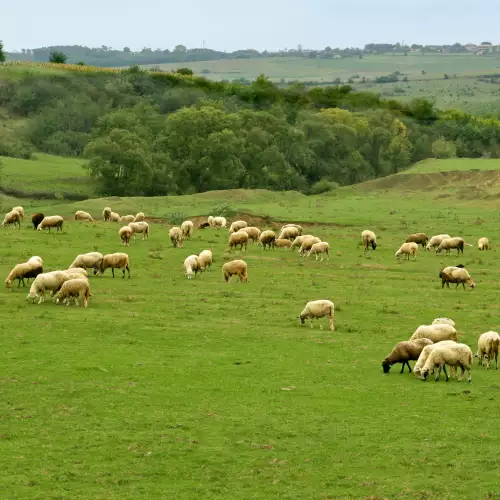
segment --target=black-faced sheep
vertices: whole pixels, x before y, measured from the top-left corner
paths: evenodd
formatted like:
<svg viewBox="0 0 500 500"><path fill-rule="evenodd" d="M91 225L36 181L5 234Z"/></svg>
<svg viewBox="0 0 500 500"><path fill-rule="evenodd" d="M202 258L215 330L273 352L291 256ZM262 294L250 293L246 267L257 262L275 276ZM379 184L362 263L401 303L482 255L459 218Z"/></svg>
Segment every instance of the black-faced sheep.
<svg viewBox="0 0 500 500"><path fill-rule="evenodd" d="M410 360L417 360L425 346L433 344L432 340L425 338L421 338L411 341L404 341L397 343L390 353L382 362L383 372L388 373L393 364L401 363L402 367L400 373L404 372L405 364L408 368L408 370L411 374L411 367L409 363Z"/></svg>
<svg viewBox="0 0 500 500"><path fill-rule="evenodd" d="M40 223L41 223L44 218L45 217L43 213L37 213L33 215L31 220L34 227L34 229L35 231Z"/></svg>
<svg viewBox="0 0 500 500"><path fill-rule="evenodd" d="M27 279L29 284L29 279L34 278L43 273L43 266L40 262L36 261L28 261L28 262L17 264L11 271L5 281L7 288L10 288L13 281L16 279L18 280L18 289L22 283L24 288L25 286L24 279Z"/></svg>

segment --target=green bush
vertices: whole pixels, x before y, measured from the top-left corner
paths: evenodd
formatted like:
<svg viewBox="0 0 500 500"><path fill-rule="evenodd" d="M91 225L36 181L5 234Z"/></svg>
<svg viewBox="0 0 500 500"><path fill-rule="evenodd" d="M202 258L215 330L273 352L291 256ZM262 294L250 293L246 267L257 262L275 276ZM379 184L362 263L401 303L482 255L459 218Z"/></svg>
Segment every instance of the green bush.
<svg viewBox="0 0 500 500"><path fill-rule="evenodd" d="M216 205L211 208L209 213L210 215L215 217L216 216L228 218L234 217L235 214L236 216L236 210L228 204L224 203L220 205Z"/></svg>
<svg viewBox="0 0 500 500"><path fill-rule="evenodd" d="M457 153L457 148L455 143L451 141L448 141L442 137L432 142L432 153L435 158L439 158L444 159L449 158L456 157Z"/></svg>
<svg viewBox="0 0 500 500"><path fill-rule="evenodd" d="M167 214L166 219L168 224L173 225L180 226L185 219L186 221L186 215L182 212L172 212Z"/></svg>
<svg viewBox="0 0 500 500"><path fill-rule="evenodd" d="M315 183L307 190L307 194L314 195L320 194L337 189L339 186L339 184L335 182L326 179L322 179Z"/></svg>

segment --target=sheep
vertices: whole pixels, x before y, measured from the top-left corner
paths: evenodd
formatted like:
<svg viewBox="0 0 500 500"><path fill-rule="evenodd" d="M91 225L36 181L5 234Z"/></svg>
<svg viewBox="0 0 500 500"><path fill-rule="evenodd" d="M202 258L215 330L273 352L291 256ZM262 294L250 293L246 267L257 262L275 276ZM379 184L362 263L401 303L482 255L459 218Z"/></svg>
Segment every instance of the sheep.
<svg viewBox="0 0 500 500"><path fill-rule="evenodd" d="M212 227L215 225L214 222L214 217L212 216L208 216L207 221L207 222L211 228Z"/></svg>
<svg viewBox="0 0 500 500"><path fill-rule="evenodd" d="M454 327L456 326L454 321L452 319L448 318L437 318L433 320L432 324L446 324L450 325Z"/></svg>
<svg viewBox="0 0 500 500"><path fill-rule="evenodd" d="M43 213L37 213L33 215L31 220L34 227L34 229L35 231L40 223L41 223L44 218L45 217Z"/></svg>
<svg viewBox="0 0 500 500"><path fill-rule="evenodd" d="M397 343L390 353L382 362L383 372L387 374L389 372L392 365L400 362L402 366L400 373L404 372L405 365L408 366L408 370L411 374L411 367L409 363L410 360L418 360L423 348L429 345L434 344L432 340L425 338L422 338L411 341L404 341Z"/></svg>
<svg viewBox="0 0 500 500"><path fill-rule="evenodd" d="M110 219L109 217L110 222L119 222L121 218L119 214L114 212L111 212L110 215Z"/></svg>
<svg viewBox="0 0 500 500"><path fill-rule="evenodd" d="M133 215L126 215L121 217L120 218L120 222L125 222L128 226L128 223L133 222L134 222L135 218L135 216Z"/></svg>
<svg viewBox="0 0 500 500"><path fill-rule="evenodd" d="M14 228L15 227L17 223L19 230L20 228L20 222L21 218L19 212L15 211L11 211L6 214L2 223L2 227L5 227L9 225L14 225Z"/></svg>
<svg viewBox="0 0 500 500"><path fill-rule="evenodd" d="M39 298L38 304L42 303L45 300L44 297L45 290L52 290L58 288L66 281L71 278L65 271L53 271L51 272L39 274L32 283L29 294L27 295L26 299L30 299L34 302L37 297Z"/></svg>
<svg viewBox="0 0 500 500"><path fill-rule="evenodd" d="M146 241L149 237L149 225L147 222L143 221L138 221L140 222L132 222L128 224L128 227L132 230L133 236L135 241L136 237L136 233L143 234L142 239Z"/></svg>
<svg viewBox="0 0 500 500"><path fill-rule="evenodd" d="M405 242L408 243L415 243L418 245L422 245L422 248L426 249L425 248L429 240L428 236L424 233L413 233L415 234L410 234L407 238Z"/></svg>
<svg viewBox="0 0 500 500"><path fill-rule="evenodd" d="M276 237L274 231L268 230L262 232L259 238L260 243L265 251L266 247L267 246L270 250L272 246L273 250L274 249Z"/></svg>
<svg viewBox="0 0 500 500"><path fill-rule="evenodd" d="M478 240L478 248L480 251L489 250L489 242L488 238L484 237Z"/></svg>
<svg viewBox="0 0 500 500"><path fill-rule="evenodd" d="M451 237L451 236L447 234L439 234L441 235L436 235L431 237L425 248L427 249L425 250L431 250L439 246L444 239L452 238Z"/></svg>
<svg viewBox="0 0 500 500"><path fill-rule="evenodd" d="M90 288L89 283L87 279L72 279L63 283L60 289L56 295L56 304L61 302L65 303L69 306L70 302L69 301L70 297L74 299L75 303L79 305L78 299L82 299L83 307L87 307L90 294Z"/></svg>
<svg viewBox="0 0 500 500"><path fill-rule="evenodd" d="M462 374L459 380L461 380L466 370L468 373L468 383L471 383L471 368L473 360L473 355L469 345L458 343L454 345L441 346L437 345L430 353L421 371L421 378L425 381L431 371L438 367L438 374L435 379L435 381L439 381L441 372L443 369L447 382L449 379L445 365L449 365L451 367L460 367L462 370Z"/></svg>
<svg viewBox="0 0 500 500"><path fill-rule="evenodd" d="M94 221L90 214L86 212L80 210L75 213L75 220L83 220L91 222L95 222Z"/></svg>
<svg viewBox="0 0 500 500"><path fill-rule="evenodd" d="M427 338L431 340L436 343L445 340L451 340L458 341L457 331L453 326L445 324L434 324L432 325L420 325L415 331L409 340L414 340L422 338Z"/></svg>
<svg viewBox="0 0 500 500"><path fill-rule="evenodd" d="M294 239L300 235L298 228L293 226L289 226L282 229L278 237L278 239L288 239L293 241Z"/></svg>
<svg viewBox="0 0 500 500"><path fill-rule="evenodd" d="M88 276L85 271L85 273L80 272L76 272L74 269L70 269L70 270L63 271L67 274L68 278L64 283L70 280L80 279L84 279L88 281ZM58 293L61 288L63 284L63 283L60 283L60 285L52 289L50 293L50 296L54 296Z"/></svg>
<svg viewBox="0 0 500 500"><path fill-rule="evenodd" d="M76 257L68 269L72 269L79 268L84 269L93 268L104 256L99 252L90 252L85 254L81 254Z"/></svg>
<svg viewBox="0 0 500 500"><path fill-rule="evenodd" d="M54 216L45 216L44 218L37 227L38 232L48 228L50 233L51 228L56 228L56 232L60 231L62 232L64 220L61 216L56 215Z"/></svg>
<svg viewBox="0 0 500 500"><path fill-rule="evenodd" d="M194 229L194 225L192 221L188 220L183 222L182 223L180 227L182 232L183 238L187 239L191 239L191 237L193 234Z"/></svg>
<svg viewBox="0 0 500 500"><path fill-rule="evenodd" d="M464 290L467 283L470 288L474 289L476 285L473 281L468 272L465 268L456 266L448 266L442 270L439 274L439 276L442 280L442 288L444 288L445 283L449 289L449 283L456 283L456 289L460 283L462 283Z"/></svg>
<svg viewBox="0 0 500 500"><path fill-rule="evenodd" d="M241 260L234 260L224 264L222 267L222 272L224 280L229 283L230 279L233 275L238 275L240 282L247 282L248 280L247 269L247 265L245 261Z"/></svg>
<svg viewBox="0 0 500 500"><path fill-rule="evenodd" d="M39 256L33 256L26 262L33 265L38 265L43 266L43 261L41 257Z"/></svg>
<svg viewBox="0 0 500 500"><path fill-rule="evenodd" d="M103 218L105 222L109 222L111 219L111 214L112 212L110 207L105 207L102 212Z"/></svg>
<svg viewBox="0 0 500 500"><path fill-rule="evenodd" d="M500 346L500 336L497 332L489 331L481 335L478 340L478 350L476 355L478 359L479 364L483 365L483 361L486 356L487 360L487 369L489 369L491 365L491 360L494 359L495 361L495 368L498 369L498 357Z"/></svg>
<svg viewBox="0 0 500 500"><path fill-rule="evenodd" d="M22 283L24 288L25 286L24 279L28 279L28 284L30 278L36 278L38 275L43 273L43 266L40 262L34 261L17 264L11 271L5 281L6 287L10 288L13 281L16 279L18 280L18 289Z"/></svg>
<svg viewBox="0 0 500 500"><path fill-rule="evenodd" d="M219 227L224 228L226 227L227 222L225 217L214 217L213 219L213 223L215 227Z"/></svg>
<svg viewBox="0 0 500 500"><path fill-rule="evenodd" d="M368 251L370 244L372 248L374 250L375 250L377 245L376 242L376 236L374 232L369 230L364 230L361 234L363 246L366 252L367 251Z"/></svg>
<svg viewBox="0 0 500 500"><path fill-rule="evenodd" d="M275 242L275 247L280 248L290 248L293 242L287 239L276 239Z"/></svg>
<svg viewBox="0 0 500 500"><path fill-rule="evenodd" d="M88 273L86 269L78 267L73 267L75 268L69 268L63 271L69 274L72 274L77 273L83 275L84 277L88 277Z"/></svg>
<svg viewBox="0 0 500 500"><path fill-rule="evenodd" d="M313 319L316 319L324 317L328 317L329 319L330 330L334 331L334 303L329 300L316 300L307 302L303 310L298 317L301 324L304 324L306 319L310 319L310 325L313 329Z"/></svg>
<svg viewBox="0 0 500 500"><path fill-rule="evenodd" d="M254 243L259 240L261 234L261 230L259 228L255 227L246 227L239 230L245 232L248 234L249 242L251 239L252 243Z"/></svg>
<svg viewBox="0 0 500 500"><path fill-rule="evenodd" d="M297 224L292 224L292 223L290 224L286 224L282 226L279 233L281 234L282 231L287 228L292 227L296 228L298 231L298 236L302 235L303 230L302 226L301 226Z"/></svg>
<svg viewBox="0 0 500 500"><path fill-rule="evenodd" d="M228 231L230 232L228 233L234 233L246 227L248 227L248 223L246 221L240 220L238 221L234 221L231 225Z"/></svg>
<svg viewBox="0 0 500 500"><path fill-rule="evenodd" d="M296 247L300 248L304 240L310 237L313 237L313 235L300 235L294 239L290 247L291 251L292 250Z"/></svg>
<svg viewBox="0 0 500 500"><path fill-rule="evenodd" d="M398 251L395 254L395 256L398 260L401 255L405 255L405 260L409 260L411 255L413 261L416 261L416 257L419 249L418 244L414 242L408 242L410 243L406 243L402 244Z"/></svg>
<svg viewBox="0 0 500 500"><path fill-rule="evenodd" d="M322 242L319 238L312 236L305 239L304 240L299 250L299 255L303 256L308 252L309 252L314 244Z"/></svg>
<svg viewBox="0 0 500 500"><path fill-rule="evenodd" d="M197 228L199 229L203 229L210 226L209 222L203 222L199 224Z"/></svg>
<svg viewBox="0 0 500 500"><path fill-rule="evenodd" d="M244 250L243 249L244 246L246 251L247 247L249 238L247 233L242 231L238 231L231 234L228 244L230 249L231 250L238 247L238 245L240 246L240 250Z"/></svg>
<svg viewBox="0 0 500 500"><path fill-rule="evenodd" d="M188 279L192 279L193 275L196 277L196 275L200 270L201 272L199 260L197 255L190 255L185 259L184 263L185 275Z"/></svg>
<svg viewBox="0 0 500 500"><path fill-rule="evenodd" d="M128 277L130 280L129 256L124 253L115 253L111 254L106 254L94 267L94 275L103 275L106 269L111 268L113 278L115 277L114 268L121 269L123 274L121 278L125 278L125 270L129 271L128 272Z"/></svg>
<svg viewBox="0 0 500 500"><path fill-rule="evenodd" d="M434 343L424 347L414 366L413 373L416 377L420 376L421 371L431 351L437 346L441 346L441 347L449 345L455 345L458 343L453 340L446 340ZM456 372L455 367L452 367L452 371L454 376L456 376Z"/></svg>
<svg viewBox="0 0 500 500"><path fill-rule="evenodd" d="M145 218L145 214L142 212L140 212L136 214L133 222L143 222Z"/></svg>
<svg viewBox="0 0 500 500"><path fill-rule="evenodd" d="M326 242L321 242L313 244L307 255L308 258L311 255L315 255L316 261L318 260L318 257L321 253L321 261L323 261L323 255L326 255L328 261L329 259L329 244Z"/></svg>
<svg viewBox="0 0 500 500"><path fill-rule="evenodd" d="M11 212L16 211L19 213L21 220L24 220L24 214L25 216L24 208L21 206L17 206L12 208Z"/></svg>
<svg viewBox="0 0 500 500"><path fill-rule="evenodd" d="M175 226L175 227L171 228L169 232L169 236L171 241L174 248L181 248L182 246L183 236L182 231L179 227Z"/></svg>
<svg viewBox="0 0 500 500"><path fill-rule="evenodd" d="M209 270L211 267L213 260L212 252L209 250L204 250L199 254L198 259L201 271Z"/></svg>
<svg viewBox="0 0 500 500"><path fill-rule="evenodd" d="M461 251L463 255L464 241L461 237L455 237L453 238L447 238L442 241L436 250L436 254L442 253L442 250L446 250L449 254L451 249L457 249L457 256Z"/></svg>
<svg viewBox="0 0 500 500"><path fill-rule="evenodd" d="M123 226L119 231L119 235L122 241L124 246L129 246L130 240L134 233L134 231L128 226Z"/></svg>

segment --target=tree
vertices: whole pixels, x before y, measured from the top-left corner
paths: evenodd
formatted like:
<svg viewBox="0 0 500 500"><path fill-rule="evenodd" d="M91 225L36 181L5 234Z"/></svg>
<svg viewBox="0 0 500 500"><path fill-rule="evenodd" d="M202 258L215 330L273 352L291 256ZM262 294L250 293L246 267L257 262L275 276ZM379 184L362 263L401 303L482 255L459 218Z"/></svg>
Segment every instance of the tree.
<svg viewBox="0 0 500 500"><path fill-rule="evenodd" d="M4 51L4 46L2 41L0 39L0 63L5 62L6 58Z"/></svg>
<svg viewBox="0 0 500 500"><path fill-rule="evenodd" d="M187 50L186 46L182 45L176 45L174 49L174 52L184 53L188 51Z"/></svg>
<svg viewBox="0 0 500 500"><path fill-rule="evenodd" d="M52 51L50 54L49 58L49 62L57 64L65 64L67 60L67 55L62 52L58 51Z"/></svg>
<svg viewBox="0 0 500 500"><path fill-rule="evenodd" d="M126 53L130 53L131 51L131 49L127 46L123 48L123 52Z"/></svg>
<svg viewBox="0 0 500 500"><path fill-rule="evenodd" d="M486 45L491 46L492 44L491 42L485 41L487 42L482 42L481 45Z"/></svg>
<svg viewBox="0 0 500 500"><path fill-rule="evenodd" d="M192 76L193 74L193 73L192 69L188 68L180 68L176 70L176 73L187 76Z"/></svg>

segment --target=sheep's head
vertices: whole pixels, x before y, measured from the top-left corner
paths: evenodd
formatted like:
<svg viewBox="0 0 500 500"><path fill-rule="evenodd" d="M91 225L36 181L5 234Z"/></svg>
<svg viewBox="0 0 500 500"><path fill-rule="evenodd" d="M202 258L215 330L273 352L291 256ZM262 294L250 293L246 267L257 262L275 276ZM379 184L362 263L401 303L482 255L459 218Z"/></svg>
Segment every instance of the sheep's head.
<svg viewBox="0 0 500 500"><path fill-rule="evenodd" d="M12 279L11 281L8 277L5 281L6 287L9 288L10 288L11 283L12 285Z"/></svg>
<svg viewBox="0 0 500 500"><path fill-rule="evenodd" d="M303 316L301 315L300 314L297 318L299 319L301 324L304 324L305 322L305 320Z"/></svg>
<svg viewBox="0 0 500 500"><path fill-rule="evenodd" d="M470 278L466 280L466 282L470 288L474 289L476 286L472 279Z"/></svg>
<svg viewBox="0 0 500 500"><path fill-rule="evenodd" d="M429 374L429 370L427 368L426 370L422 369L421 372L421 378L424 382L426 380Z"/></svg>
<svg viewBox="0 0 500 500"><path fill-rule="evenodd" d="M375 250L377 246L376 242L374 241L372 241L371 244L373 250Z"/></svg>
<svg viewBox="0 0 500 500"><path fill-rule="evenodd" d="M385 374L389 373L391 366L392 366L390 362L386 359L385 358L382 362L382 365L383 371Z"/></svg>

